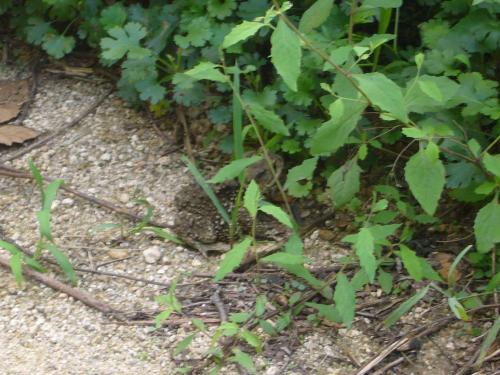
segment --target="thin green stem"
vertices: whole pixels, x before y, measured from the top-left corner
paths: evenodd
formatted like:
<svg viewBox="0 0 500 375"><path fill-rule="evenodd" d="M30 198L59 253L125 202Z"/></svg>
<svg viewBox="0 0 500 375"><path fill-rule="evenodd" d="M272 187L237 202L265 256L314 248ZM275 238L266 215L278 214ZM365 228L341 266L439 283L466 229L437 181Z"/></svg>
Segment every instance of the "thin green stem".
<svg viewBox="0 0 500 375"><path fill-rule="evenodd" d="M353 36L354 20L354 16L356 12L357 8L357 0L351 0L350 13L349 17L348 36L348 41L352 46L353 40Z"/></svg>

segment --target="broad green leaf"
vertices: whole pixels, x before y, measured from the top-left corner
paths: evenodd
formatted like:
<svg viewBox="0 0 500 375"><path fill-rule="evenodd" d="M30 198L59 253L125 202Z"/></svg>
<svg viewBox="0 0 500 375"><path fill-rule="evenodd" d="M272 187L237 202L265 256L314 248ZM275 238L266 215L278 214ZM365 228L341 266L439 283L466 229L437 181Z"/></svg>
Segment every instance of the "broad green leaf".
<svg viewBox="0 0 500 375"><path fill-rule="evenodd" d="M303 253L303 248L304 246L301 238L299 234L295 233L293 233L288 239L284 247L284 251L291 254L298 255L302 255Z"/></svg>
<svg viewBox="0 0 500 375"><path fill-rule="evenodd" d="M282 209L279 207L272 204L265 204L260 207L260 211L272 216L278 221L284 225L292 229L293 229L293 224L290 218L286 212Z"/></svg>
<svg viewBox="0 0 500 375"><path fill-rule="evenodd" d="M357 101L338 99L330 105L329 110L331 119L324 123L313 136L311 142L311 153L314 155L324 154L326 153L330 154L335 152L345 144L350 134L356 127L366 106L365 103Z"/></svg>
<svg viewBox="0 0 500 375"><path fill-rule="evenodd" d="M207 330L207 329L203 321L200 319L194 318L196 319L192 319L192 323L198 330L202 332L206 332Z"/></svg>
<svg viewBox="0 0 500 375"><path fill-rule="evenodd" d="M422 270L422 274L425 279L433 281L443 282L442 278L441 277L432 267L425 258L419 257L418 258L418 259L420 263L420 267Z"/></svg>
<svg viewBox="0 0 500 375"><path fill-rule="evenodd" d="M354 316L356 304L355 291L344 273L339 273L337 276L337 282L334 295L335 306L339 313L342 319L343 324L349 328L351 327Z"/></svg>
<svg viewBox="0 0 500 375"><path fill-rule="evenodd" d="M397 321L426 295L429 289L429 286L426 287L417 292L416 294L407 300L403 303L388 316L384 321L384 326L388 327L392 326Z"/></svg>
<svg viewBox="0 0 500 375"><path fill-rule="evenodd" d="M259 203L261 199L261 195L258 184L253 179L248 186L245 192L244 197L244 206L247 210L252 218L255 219L256 217L259 206Z"/></svg>
<svg viewBox="0 0 500 375"><path fill-rule="evenodd" d="M180 341L176 346L174 350L174 354L175 356L183 352L191 343L195 337L195 334L190 334Z"/></svg>
<svg viewBox="0 0 500 375"><path fill-rule="evenodd" d="M273 254L272 254L261 259L261 261L266 262L279 264L290 265L302 265L307 262L307 258L301 255L297 255L285 252L278 252Z"/></svg>
<svg viewBox="0 0 500 375"><path fill-rule="evenodd" d="M351 284L356 292L362 290L366 284L368 284L370 281L367 274L364 269L359 269L354 275L351 280Z"/></svg>
<svg viewBox="0 0 500 375"><path fill-rule="evenodd" d="M353 50L353 46L347 45L349 46L342 46L337 48L330 52L330 56L329 57L331 61L338 65L343 65L349 58ZM335 67L333 67L330 63L326 62L324 65L323 70L326 71L335 71Z"/></svg>
<svg viewBox="0 0 500 375"><path fill-rule="evenodd" d="M381 269L379 269L378 274L378 281L384 293L388 294L391 292L393 285L393 277L390 273L386 272Z"/></svg>
<svg viewBox="0 0 500 375"><path fill-rule="evenodd" d="M239 324L244 323L251 317L251 313L245 312L239 312L237 313L231 313L229 317L229 321Z"/></svg>
<svg viewBox="0 0 500 375"><path fill-rule="evenodd" d="M277 71L289 88L293 91L297 91L297 80L300 74L302 52L300 44L300 40L296 33L290 29L284 21L280 19L271 37L271 60Z"/></svg>
<svg viewBox="0 0 500 375"><path fill-rule="evenodd" d="M411 128L403 128L402 131L403 134L408 137L413 138L419 139L420 138L425 138L428 136L427 135L422 129L413 127Z"/></svg>
<svg viewBox="0 0 500 375"><path fill-rule="evenodd" d="M254 348L255 348L258 353L262 350L262 342L260 338L255 334L248 330L245 329L240 332L240 337L245 340L245 342Z"/></svg>
<svg viewBox="0 0 500 375"><path fill-rule="evenodd" d="M363 8L396 8L401 7L401 6L403 2L402 0L364 0L363 3Z"/></svg>
<svg viewBox="0 0 500 375"><path fill-rule="evenodd" d="M326 285L323 281L318 280L312 273L301 264L292 264L278 263L279 266L294 275L305 280L312 287L320 292L322 296L331 301L333 294L333 292L330 286Z"/></svg>
<svg viewBox="0 0 500 375"><path fill-rule="evenodd" d="M244 368L251 373L255 373L255 367L251 356L248 354L242 351L238 348L235 348L232 350L234 355L228 359L232 362L236 362Z"/></svg>
<svg viewBox="0 0 500 375"><path fill-rule="evenodd" d="M333 172L328 181L328 185L330 189L331 198L333 203L336 208L340 208L351 201L359 190L360 186L360 174L361 170L355 160L350 160L341 167Z"/></svg>
<svg viewBox="0 0 500 375"><path fill-rule="evenodd" d="M239 42L244 40L257 33L265 24L259 22L247 21L243 21L241 24L237 25L226 35L222 44L222 48L226 48L230 47Z"/></svg>
<svg viewBox="0 0 500 375"><path fill-rule="evenodd" d="M305 305L313 308L317 310L318 310L319 315L325 318L330 321L338 323L342 323L343 320L338 311L333 305L328 305L315 303L311 302L306 302Z"/></svg>
<svg viewBox="0 0 500 375"><path fill-rule="evenodd" d="M274 112L266 109L257 103L254 102L249 104L249 109L252 115L254 116L258 123L268 130L275 133L285 135L289 135L289 130L285 125L282 119Z"/></svg>
<svg viewBox="0 0 500 375"><path fill-rule="evenodd" d="M66 276L73 284L77 285L77 277L69 260L67 256L54 244L45 242L43 244L43 248L47 249L55 258L58 265L59 265Z"/></svg>
<svg viewBox="0 0 500 375"><path fill-rule="evenodd" d="M487 170L495 176L500 178L500 154L492 155L488 154L490 153L485 153L483 157L483 162Z"/></svg>
<svg viewBox="0 0 500 375"><path fill-rule="evenodd" d="M422 280L423 276L423 272L419 258L414 251L410 249L406 246L401 244L400 247L400 252L401 258L405 267L409 274L414 280L418 282Z"/></svg>
<svg viewBox="0 0 500 375"><path fill-rule="evenodd" d="M45 187L43 197L43 201L42 210L50 210L53 202L57 196L57 192L60 187L64 182L63 180L59 179L53 181Z"/></svg>
<svg viewBox="0 0 500 375"><path fill-rule="evenodd" d="M488 353L488 351L495 341L497 337L500 330L500 316L498 316L495 321L493 325L489 330L481 346L480 352L477 360L475 365L479 368L483 362Z"/></svg>
<svg viewBox="0 0 500 375"><path fill-rule="evenodd" d="M227 165L220 169L215 176L211 178L208 182L213 184L220 183L233 179L239 176L246 168L255 163L263 159L261 156L256 155L251 157L238 159L231 162Z"/></svg>
<svg viewBox="0 0 500 375"><path fill-rule="evenodd" d="M330 14L333 6L333 0L316 0L303 14L300 20L299 25L299 30L304 33L309 33L314 29L322 25L326 21Z"/></svg>
<svg viewBox="0 0 500 375"><path fill-rule="evenodd" d="M62 58L67 54L71 52L75 46L75 38L71 36L58 35L52 33L44 35L42 46L45 51L50 55L58 59Z"/></svg>
<svg viewBox="0 0 500 375"><path fill-rule="evenodd" d="M0 239L0 248L2 248L8 251L11 255L22 254L21 250L18 249L15 245L8 242Z"/></svg>
<svg viewBox="0 0 500 375"><path fill-rule="evenodd" d="M377 73L357 74L353 75L353 76L361 88L368 97L371 103L378 107L383 111L388 113L405 124L409 121L405 104L401 88L395 83L384 75L376 72Z"/></svg>
<svg viewBox="0 0 500 375"><path fill-rule="evenodd" d="M170 316L174 311L172 307L167 307L166 309L157 315L155 317L155 326L156 328L160 328L163 322L169 318Z"/></svg>
<svg viewBox="0 0 500 375"><path fill-rule="evenodd" d="M10 266L12 274L13 274L16 281L17 286L20 288L22 287L24 280L22 273L22 269L23 253L19 252L14 254L10 257Z"/></svg>
<svg viewBox="0 0 500 375"><path fill-rule="evenodd" d="M475 219L474 226L474 230L476 239L477 249L480 253L485 253L490 251L496 243L500 243L500 205L496 199L495 199L483 207L478 213Z"/></svg>
<svg viewBox="0 0 500 375"><path fill-rule="evenodd" d="M208 80L217 82L221 82L223 83L228 82L228 77L221 73L219 66L210 62L202 62L197 65L191 69L183 73L189 76L196 80Z"/></svg>
<svg viewBox="0 0 500 375"><path fill-rule="evenodd" d="M443 97L439 88L435 81L426 81L420 80L419 79L418 84L421 90L431 98L437 102L439 102L439 103L443 101Z"/></svg>
<svg viewBox="0 0 500 375"><path fill-rule="evenodd" d="M214 279L215 281L219 281L223 279L227 274L231 272L241 264L241 262L244 258L247 251L251 244L252 240L251 238L247 237L239 243L234 246L230 251L226 253L220 264L219 268L216 273Z"/></svg>
<svg viewBox="0 0 500 375"><path fill-rule="evenodd" d="M408 82L404 98L408 112L423 113L430 112L434 112L442 110L448 106L448 102L455 96L460 86L454 81L447 77L441 76L435 76L423 75Z"/></svg>
<svg viewBox="0 0 500 375"><path fill-rule="evenodd" d="M318 157L313 157L315 158L306 159L299 165L292 168L288 171L287 178L284 187L288 192L292 196L298 198L307 196L312 188L311 180L317 165Z"/></svg>
<svg viewBox="0 0 500 375"><path fill-rule="evenodd" d="M151 50L144 48L140 46L140 40L146 36L147 32L145 28L141 24L130 22L123 27L114 27L108 30L108 33L111 37L102 38L100 44L103 51L100 55L105 59L114 61L120 59L127 55L131 59L142 59L151 55Z"/></svg>
<svg viewBox="0 0 500 375"><path fill-rule="evenodd" d="M258 295L255 302L255 315L258 317L262 316L265 313L266 309L266 305L268 301L266 295L264 294L260 294L262 295Z"/></svg>
<svg viewBox="0 0 500 375"><path fill-rule="evenodd" d="M231 220L226 210L220 202L213 190L196 167L190 160L184 156L180 158L187 166L189 170L193 176L195 180L209 198L216 208L218 212L227 224L231 225Z"/></svg>
<svg viewBox="0 0 500 375"><path fill-rule="evenodd" d="M154 233L157 236L166 240L179 244L183 244L184 243L175 236L164 229L163 228L146 226L141 229L141 231L150 231Z"/></svg>
<svg viewBox="0 0 500 375"><path fill-rule="evenodd" d="M122 3L116 3L109 6L104 7L100 14L99 22L103 27L106 30L116 26L123 26L127 18L127 12L125 8Z"/></svg>
<svg viewBox="0 0 500 375"><path fill-rule="evenodd" d="M358 234L356 242L354 244L355 249L360 261L360 265L365 272L368 277L372 284L375 278L375 274L377 269L377 262L374 253L375 246L374 241L372 234L368 228L362 228Z"/></svg>
<svg viewBox="0 0 500 375"><path fill-rule="evenodd" d="M439 200L445 184L445 169L439 157L437 146L430 142L426 150L420 150L410 158L405 167L405 178L408 183L412 193L425 211L431 216L435 213Z"/></svg>
<svg viewBox="0 0 500 375"><path fill-rule="evenodd" d="M451 297L449 298L448 299L448 304L450 308L454 314L457 318L458 319L465 321L469 321L470 319L463 305L458 301L456 297Z"/></svg>

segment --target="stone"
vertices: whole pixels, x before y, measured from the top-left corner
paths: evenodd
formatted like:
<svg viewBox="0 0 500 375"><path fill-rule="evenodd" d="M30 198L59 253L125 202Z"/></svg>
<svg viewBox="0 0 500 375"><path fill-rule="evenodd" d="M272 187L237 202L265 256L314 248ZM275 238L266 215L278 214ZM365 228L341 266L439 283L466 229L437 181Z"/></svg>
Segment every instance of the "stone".
<svg viewBox="0 0 500 375"><path fill-rule="evenodd" d="M159 246L151 246L143 251L143 255L146 263L151 264L157 263L161 258L163 254L163 249Z"/></svg>
<svg viewBox="0 0 500 375"><path fill-rule="evenodd" d="M124 249L112 249L108 251L108 254L110 258L118 260L119 259L123 259L128 257L129 255L129 254L128 250Z"/></svg>
<svg viewBox="0 0 500 375"><path fill-rule="evenodd" d="M71 198L64 198L61 203L66 206L72 206L74 204L74 200Z"/></svg>

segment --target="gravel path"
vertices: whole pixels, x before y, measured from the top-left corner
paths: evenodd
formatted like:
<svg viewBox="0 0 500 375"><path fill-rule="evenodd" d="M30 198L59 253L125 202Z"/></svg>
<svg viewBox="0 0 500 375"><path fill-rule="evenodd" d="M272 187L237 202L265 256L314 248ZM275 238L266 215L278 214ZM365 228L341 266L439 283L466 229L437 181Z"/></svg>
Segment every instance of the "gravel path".
<svg viewBox="0 0 500 375"><path fill-rule="evenodd" d="M177 365L171 358L171 347L186 335L186 327L166 328L153 332L151 328L119 325L70 297L28 280L25 290L18 290L9 271L0 267L0 373L12 375L33 374L173 374ZM172 201L174 196L188 180L188 174L177 153L161 156L168 148L161 141L149 122L112 95L93 114L52 142L7 165L26 170L28 159L32 159L44 175L63 179L76 189L133 209L135 199L147 199L154 209L154 217L159 221L173 223ZM133 236L116 246L114 241L120 237L116 232L94 231L97 225L105 223L122 223L126 228L131 225L128 221L62 192L53 206L52 226L57 243L70 257L74 265L92 267L121 258L128 258L98 268L103 271L119 272L167 283L183 272L214 272L218 256L207 260L196 253L172 244L140 235ZM355 362L364 362L376 353L385 343L373 339L365 329L374 323L364 317L349 331L326 326L306 329L299 339L302 344L291 353L286 346L273 358L257 357L258 374L349 374L355 370ZM24 125L40 131L49 131L74 118L109 88L103 84L42 74L36 96ZM28 180L0 177L0 226L4 233L26 249L33 249L37 239L36 212L39 206L39 194ZM79 276L79 287L117 308L129 311L158 309L153 297L162 293L162 287L82 272ZM455 358L463 349L453 337L455 330L438 337L439 345L448 349L449 359L427 342L412 366L398 374L448 374ZM208 342L201 340L195 342L189 356L198 357ZM315 252L309 255L321 254L320 262L328 262L340 255L333 251ZM318 240L317 231L308 241L308 247L331 246ZM0 73L0 79L12 78L15 72L4 68ZM15 149L0 149L0 159L11 154ZM153 252L153 259L145 259L143 251ZM224 371L228 374L238 373L237 368L231 367Z"/></svg>

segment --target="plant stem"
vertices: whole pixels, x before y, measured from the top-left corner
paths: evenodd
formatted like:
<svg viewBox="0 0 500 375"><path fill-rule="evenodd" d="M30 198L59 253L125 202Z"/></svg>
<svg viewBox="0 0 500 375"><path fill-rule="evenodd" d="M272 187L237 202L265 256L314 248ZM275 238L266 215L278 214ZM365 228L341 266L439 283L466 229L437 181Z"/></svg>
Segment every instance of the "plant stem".
<svg viewBox="0 0 500 375"><path fill-rule="evenodd" d="M351 46L352 45L353 39L354 18L357 8L357 0L351 0L350 13L349 18L348 37L348 42Z"/></svg>

